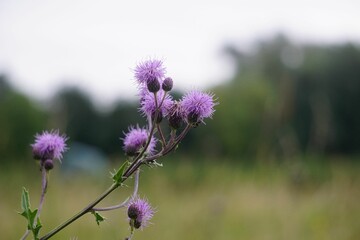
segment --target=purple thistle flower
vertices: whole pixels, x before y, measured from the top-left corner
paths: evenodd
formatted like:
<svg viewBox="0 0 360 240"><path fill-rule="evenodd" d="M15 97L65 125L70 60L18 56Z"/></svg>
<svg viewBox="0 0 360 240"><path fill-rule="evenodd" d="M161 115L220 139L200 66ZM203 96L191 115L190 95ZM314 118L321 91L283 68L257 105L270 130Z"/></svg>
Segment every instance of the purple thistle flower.
<svg viewBox="0 0 360 240"><path fill-rule="evenodd" d="M214 103L214 95L212 94L202 92L194 90L193 90L189 92L182 98L181 103L182 110L185 118L189 123L195 123L202 122L204 118L212 117L212 116L214 112L214 106L218 103Z"/></svg>
<svg viewBox="0 0 360 240"><path fill-rule="evenodd" d="M123 148L126 154L130 156L134 156L135 155L139 152L142 147L145 147L148 137L148 132L146 129L138 127L137 125L135 129L132 125L129 129L128 133L125 134L125 138L123 140L123 144L124 144ZM156 144L156 140L153 136L149 144L148 148L146 152L150 155L154 154Z"/></svg>
<svg viewBox="0 0 360 240"><path fill-rule="evenodd" d="M163 67L163 62L159 60L155 59L149 59L151 60L144 61L137 65L134 71L135 73L135 77L139 84L141 84L145 85L154 80L155 79L159 80L157 81L162 81L163 78L166 71L165 67Z"/></svg>
<svg viewBox="0 0 360 240"><path fill-rule="evenodd" d="M148 225L149 221L153 216L154 214L154 210L151 206L147 201L147 200L139 198L140 197L136 197L132 199L128 205L128 216L130 221L130 225L133 221L133 225L136 229L145 227Z"/></svg>
<svg viewBox="0 0 360 240"><path fill-rule="evenodd" d="M67 137L64 135L60 136L58 130L53 130L49 132L48 131L44 131L41 135L37 134L35 136L35 143L30 146L32 146L34 158L37 159L44 161L47 159L57 159L61 162L62 154L67 150L66 143Z"/></svg>
<svg viewBox="0 0 360 240"><path fill-rule="evenodd" d="M144 116L148 116L152 117L156 110L156 108L155 97L153 93L151 93L145 88L141 88L140 91L140 105L141 103L140 110ZM161 89L156 93L157 104L159 105L161 102L165 94L165 96L164 100L159 110L160 115L165 117L166 116L167 116L172 105L172 100L171 96Z"/></svg>

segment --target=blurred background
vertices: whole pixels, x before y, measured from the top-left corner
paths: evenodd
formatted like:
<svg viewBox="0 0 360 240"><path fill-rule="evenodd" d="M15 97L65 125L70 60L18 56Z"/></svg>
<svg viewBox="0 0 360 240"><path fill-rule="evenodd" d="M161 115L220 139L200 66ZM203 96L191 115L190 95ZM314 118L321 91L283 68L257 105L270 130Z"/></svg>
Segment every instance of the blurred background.
<svg viewBox="0 0 360 240"><path fill-rule="evenodd" d="M119 166L125 160L121 139L129 125L146 124L138 112L139 103L133 69L140 61L155 57L163 60L169 76L174 79L174 97L179 98L187 89L203 89L215 93L219 101L214 117L191 132L176 151L162 160L164 168L143 168L140 184L140 194L147 197L158 210L148 229L134 233L137 239L360 239L360 44L360 3L354 0L334 1L270 1L256 0L190 1L172 2L163 0L122 2L118 1L20 1L1 0L0 5L0 231L3 239L19 239L25 230L25 219L18 215L22 185L29 189L33 207L37 206L40 193L40 171L31 155L31 145L35 134L45 130L58 129L69 137L69 150L65 155L62 165L58 164L51 173L48 192L42 215L44 234L82 208L105 190L110 183L109 171ZM98 228L92 216L86 216L52 239L122 239L129 234L125 211L118 210L104 214L108 219ZM132 181L114 194L103 204L115 204L125 199L131 191Z"/></svg>

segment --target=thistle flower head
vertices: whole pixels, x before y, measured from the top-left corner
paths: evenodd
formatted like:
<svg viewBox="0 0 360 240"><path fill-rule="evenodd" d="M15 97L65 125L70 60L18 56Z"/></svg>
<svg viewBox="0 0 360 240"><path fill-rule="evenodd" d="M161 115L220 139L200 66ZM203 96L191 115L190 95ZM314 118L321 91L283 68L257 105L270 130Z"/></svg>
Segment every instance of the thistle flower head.
<svg viewBox="0 0 360 240"><path fill-rule="evenodd" d="M214 107L217 103L214 102L214 95L212 94L202 92L194 90L193 90L189 92L182 98L181 103L182 110L185 118L189 123L195 123L202 122L204 118L206 118L211 117L214 112Z"/></svg>
<svg viewBox="0 0 360 240"><path fill-rule="evenodd" d="M134 225L133 225L136 229L145 227L148 225L149 221L153 216L154 214L154 210L151 206L147 201L147 200L139 198L140 197L134 197L130 202L127 207L128 211L128 216L131 224L132 221Z"/></svg>
<svg viewBox="0 0 360 240"><path fill-rule="evenodd" d="M40 160L44 161L48 159L58 159L60 162L62 158L62 154L67 150L66 144L67 138L65 135L60 136L58 130L53 130L49 132L45 131L41 134L36 134L35 137L35 143L31 145L33 152L34 158Z"/></svg>
<svg viewBox="0 0 360 240"><path fill-rule="evenodd" d="M156 108L155 95L144 88L140 89L140 110L143 114L145 116L153 116L156 110ZM157 106L158 104L159 106L161 102L163 98L164 98L160 108L159 109L159 113L164 117L168 115L170 109L172 104L172 100L171 96L161 89L156 93Z"/></svg>
<svg viewBox="0 0 360 240"><path fill-rule="evenodd" d="M129 129L129 131L125 134L125 138L123 140L123 144L124 144L123 148L126 154L130 156L134 156L135 155L139 152L142 147L145 147L148 137L148 131L145 129L138 126L134 127L132 125ZM155 150L156 140L154 137L152 137L146 152L150 155L152 155L153 154Z"/></svg>
<svg viewBox="0 0 360 240"><path fill-rule="evenodd" d="M163 68L163 62L160 60L155 59L151 59L146 61L145 61L138 64L135 69L135 77L139 84L145 85L154 80L155 79L156 79L161 82L164 77L166 70L164 66Z"/></svg>

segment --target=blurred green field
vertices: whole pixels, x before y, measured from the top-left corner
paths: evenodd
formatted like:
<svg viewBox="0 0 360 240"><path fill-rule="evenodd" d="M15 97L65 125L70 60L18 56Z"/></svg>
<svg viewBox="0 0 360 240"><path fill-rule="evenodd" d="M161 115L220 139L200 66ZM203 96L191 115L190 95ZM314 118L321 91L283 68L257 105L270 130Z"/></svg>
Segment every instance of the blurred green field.
<svg viewBox="0 0 360 240"><path fill-rule="evenodd" d="M170 158L166 160L164 168L143 168L140 183L140 195L148 198L157 211L151 225L143 231L136 231L133 239L173 239L225 240L236 239L345 239L360 239L360 165L354 162L340 161L325 163L321 161L303 163L263 164L254 166L221 164L221 160L195 164L188 160ZM51 173L49 188L41 219L44 225L43 234L78 211L108 187L111 182L106 171L101 177L89 178L83 175L63 175L58 169ZM40 174L35 164L27 168L29 173L12 169L2 169L0 179L1 201L0 230L2 239L19 239L25 231L25 219L16 213L20 208L20 198L22 185L29 189L33 208L38 204ZM87 215L51 239L70 239L75 236L79 239L124 239L129 233L125 211L121 209L104 213L107 220L98 227L91 215ZM103 205L114 204L124 199L130 193L132 182L128 181L129 186L118 190Z"/></svg>

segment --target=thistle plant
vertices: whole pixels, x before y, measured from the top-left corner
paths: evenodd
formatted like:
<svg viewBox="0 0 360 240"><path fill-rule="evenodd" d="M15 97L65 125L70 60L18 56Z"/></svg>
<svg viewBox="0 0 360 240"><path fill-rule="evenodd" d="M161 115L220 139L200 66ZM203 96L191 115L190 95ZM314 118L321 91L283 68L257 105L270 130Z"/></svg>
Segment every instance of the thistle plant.
<svg viewBox="0 0 360 240"><path fill-rule="evenodd" d="M155 213L153 208L147 200L139 197L138 191L140 168L147 166L162 166L160 159L175 150L190 130L204 123L205 118L211 118L214 112L214 108L217 103L212 94L195 90L188 92L178 101L174 100L170 93L173 87L173 79L167 76L165 68L162 61L155 59L150 59L138 64L135 69L134 74L138 87L140 102L139 110L142 116L146 118L148 125L141 127L137 125L130 126L121 139L123 143L123 149L127 158L118 169L111 173L112 183L108 189L77 213L45 234L41 234L42 223L39 219L47 190L49 172L53 169L55 160L61 161L63 154L68 148L66 142L68 138L64 135L60 135L58 130L46 131L35 136L35 142L31 145L34 159L38 161L42 177L40 202L37 209L31 210L29 194L25 187L22 192L21 205L22 210L20 214L27 219L27 228L21 239L27 239L31 234L34 240L44 240L49 239L65 228L79 219L86 214L93 214L98 225L106 219L99 212L109 211L121 208L126 208L130 232L125 239L132 240L135 230L145 228ZM134 178L134 188L131 196L114 206L100 207L99 204L115 190L123 186L129 178ZM169 128L165 133L164 127Z"/></svg>

